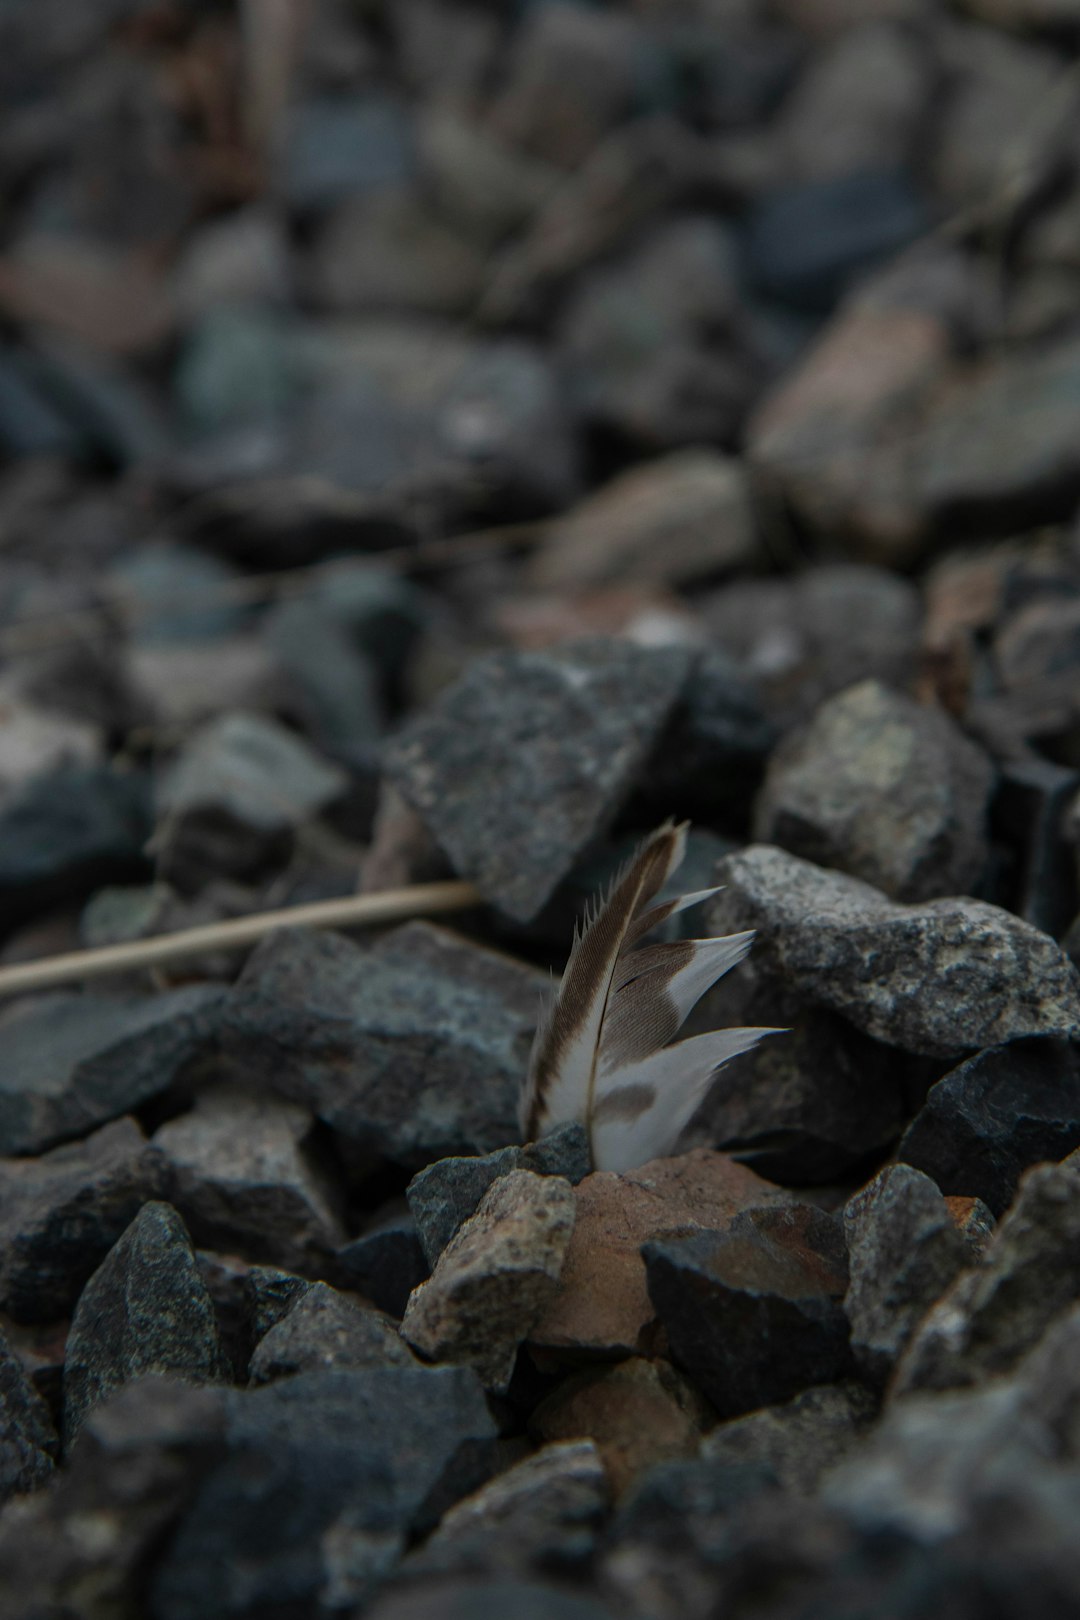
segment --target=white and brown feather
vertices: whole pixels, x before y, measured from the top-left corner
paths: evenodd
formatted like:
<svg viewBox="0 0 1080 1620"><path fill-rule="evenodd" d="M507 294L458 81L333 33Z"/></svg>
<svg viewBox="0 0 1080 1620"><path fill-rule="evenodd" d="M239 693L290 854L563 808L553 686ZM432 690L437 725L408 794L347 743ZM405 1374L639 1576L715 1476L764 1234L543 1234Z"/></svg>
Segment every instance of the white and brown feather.
<svg viewBox="0 0 1080 1620"><path fill-rule="evenodd" d="M586 1125L596 1168L625 1169L668 1151L706 1091L718 1064L758 1041L764 1030L721 1031L668 1046L701 995L748 951L753 934L639 946L638 942L673 914L712 895L712 889L652 904L685 853L686 826L668 823L649 838L586 919L575 940L561 984L538 1029L521 1103L521 1125L527 1141L571 1120Z"/></svg>

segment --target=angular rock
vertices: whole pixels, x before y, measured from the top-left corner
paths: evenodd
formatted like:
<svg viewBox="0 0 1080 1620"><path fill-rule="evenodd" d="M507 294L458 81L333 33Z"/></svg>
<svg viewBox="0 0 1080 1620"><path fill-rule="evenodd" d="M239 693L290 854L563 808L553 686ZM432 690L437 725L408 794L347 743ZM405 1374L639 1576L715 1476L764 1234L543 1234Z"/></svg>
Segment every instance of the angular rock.
<svg viewBox="0 0 1080 1620"><path fill-rule="evenodd" d="M0 1332L0 1506L14 1495L31 1492L43 1484L52 1476L58 1439L45 1403L34 1388L4 1336Z"/></svg>
<svg viewBox="0 0 1080 1620"><path fill-rule="evenodd" d="M205 1478L153 1573L150 1609L163 1620L242 1620L289 1605L297 1612L361 1604L397 1562L408 1536L426 1533L450 1504L477 1486L489 1471L495 1428L476 1376L464 1368L371 1367L304 1372L275 1384L227 1396L227 1455Z"/></svg>
<svg viewBox="0 0 1080 1620"><path fill-rule="evenodd" d="M417 191L393 191L346 201L329 218L316 239L310 277L319 306L337 313L364 313L383 310L411 311L430 316L467 317L482 290L484 262L476 248L433 210L429 199Z"/></svg>
<svg viewBox="0 0 1080 1620"><path fill-rule="evenodd" d="M767 295L798 308L828 312L856 278L891 257L925 231L930 218L913 184L903 172L862 168L859 172L783 188L765 198L751 215L748 226L747 268L754 285Z"/></svg>
<svg viewBox="0 0 1080 1620"><path fill-rule="evenodd" d="M411 1213L404 1210L376 1219L375 1223L337 1251L336 1262L340 1283L368 1299L379 1309L399 1319L403 1316L411 1292L430 1275L430 1268Z"/></svg>
<svg viewBox="0 0 1080 1620"><path fill-rule="evenodd" d="M78 1612L88 1616L145 1612L146 1573L222 1446L224 1391L194 1388L162 1378L146 1378L124 1390L93 1412L67 1465L57 1473L51 1489L40 1492L0 1519L0 1606L12 1614L55 1614Z"/></svg>
<svg viewBox="0 0 1080 1620"><path fill-rule="evenodd" d="M384 1158L414 1169L452 1153L484 1153L517 1140L516 1099L528 1059L542 977L533 970L430 925L415 922L394 930L373 946L364 949L338 935L283 930L256 948L223 1010L222 1041L233 1074L255 1088L269 1086L319 1115L361 1167Z"/></svg>
<svg viewBox="0 0 1080 1620"><path fill-rule="evenodd" d="M211 873L222 871L239 876L250 875L271 860L288 854L295 830L344 795L347 777L274 720L252 714L232 713L211 721L191 739L161 779L158 789L158 857L165 874L184 887L198 886Z"/></svg>
<svg viewBox="0 0 1080 1620"><path fill-rule="evenodd" d="M83 767L96 765L104 740L98 728L90 722L25 701L15 692L0 685L0 803L12 797L26 783L73 763Z"/></svg>
<svg viewBox="0 0 1080 1620"><path fill-rule="evenodd" d="M754 831L758 841L777 844L793 853L872 883L895 900L913 901L972 891L982 874L989 854L986 819L995 774L988 758L942 710L923 706L870 680L827 700L806 729L788 736L772 756L755 810Z"/></svg>
<svg viewBox="0 0 1080 1620"><path fill-rule="evenodd" d="M1031 1034L1066 1035L1080 1022L1080 976L1059 947L1047 936L995 906L961 897L908 906L893 903L870 885L843 874L829 872L767 845L755 845L722 860L716 874L725 891L710 905L708 917L711 934L756 928L755 969L786 984L800 999L835 1010L874 1038L912 1053L947 1058Z"/></svg>
<svg viewBox="0 0 1080 1620"><path fill-rule="evenodd" d="M771 1406L719 1424L704 1439L699 1450L702 1459L714 1465L767 1469L785 1490L808 1496L815 1493L823 1476L851 1452L874 1417L875 1400L862 1385L850 1382L809 1388L784 1404Z"/></svg>
<svg viewBox="0 0 1080 1620"><path fill-rule="evenodd" d="M106 765L67 766L30 780L0 806L0 937L21 921L55 905L77 901L104 883L139 880L147 874L145 847L152 826L146 780L137 773L124 774Z"/></svg>
<svg viewBox="0 0 1080 1620"><path fill-rule="evenodd" d="M673 1358L701 1387L722 1416L733 1417L757 1407L788 1400L811 1384L832 1382L852 1371L848 1324L841 1303L848 1281L842 1229L836 1220L810 1206L787 1209L756 1209L737 1217L727 1231L706 1231L652 1241L643 1246L650 1295L666 1334Z"/></svg>
<svg viewBox="0 0 1080 1620"><path fill-rule="evenodd" d="M212 1046L221 994L212 987L193 986L146 997L59 992L19 1003L0 1017L5 1057L0 1072L0 1153L9 1154L39 1153L55 1144L85 1133L169 1091Z"/></svg>
<svg viewBox="0 0 1080 1620"><path fill-rule="evenodd" d="M327 752L357 772L373 773L375 757L383 726L379 673L372 662L355 643L342 616L311 600L296 600L281 604L265 621L262 631L283 670L288 688L284 705L296 713L304 728Z"/></svg>
<svg viewBox="0 0 1080 1620"><path fill-rule="evenodd" d="M147 1201L161 1196L161 1178L144 1136L135 1121L127 1117L102 1127L82 1141L59 1147L35 1159L10 1159L0 1164L0 1309L18 1322L50 1322L70 1314L86 1281Z"/></svg>
<svg viewBox="0 0 1080 1620"><path fill-rule="evenodd" d="M407 180L414 169L414 155L410 124L404 108L395 98L375 92L313 97L294 107L285 137L280 183L290 207L303 212L322 210L352 195L378 190Z"/></svg>
<svg viewBox="0 0 1080 1620"><path fill-rule="evenodd" d="M1046 933L1060 939L1075 916L1078 899L1077 877L1069 841L1066 808L1080 786L1080 774L1040 758L1005 763L993 808L995 828L1009 840L1017 856L1017 867L1007 908Z"/></svg>
<svg viewBox="0 0 1080 1620"><path fill-rule="evenodd" d="M931 1176L943 1193L976 1196L998 1217L1011 1203L1024 1169L1043 1161L1058 1161L1080 1146L1080 1043L1049 1038L1031 1038L984 1050L948 1073L931 1088L922 1108L908 1128L897 1151L900 1159Z"/></svg>
<svg viewBox="0 0 1080 1620"><path fill-rule="evenodd" d="M428 1264L433 1266L444 1249L476 1209L493 1182L517 1169L563 1177L576 1186L591 1170L587 1134L583 1126L574 1122L559 1128L537 1142L521 1148L509 1147L480 1157L468 1158L453 1157L436 1161L414 1177L407 1190L408 1203Z"/></svg>
<svg viewBox="0 0 1080 1620"><path fill-rule="evenodd" d="M641 1473L659 1463L694 1455L703 1433L713 1421L713 1413L697 1388L666 1361L631 1357L612 1367L580 1372L563 1381L534 1411L529 1426L543 1442L588 1438L596 1443L615 1496L621 1495Z"/></svg>
<svg viewBox="0 0 1080 1620"><path fill-rule="evenodd" d="M485 246L493 246L525 225L555 189L559 180L557 172L547 164L501 142L481 125L469 120L458 108L435 101L420 109L416 125L420 162L426 185L439 204L441 212L471 239ZM447 18L460 39L460 17ZM444 80L445 58L438 65L440 83Z"/></svg>
<svg viewBox="0 0 1080 1620"><path fill-rule="evenodd" d="M283 1316L259 1340L249 1366L250 1381L255 1386L316 1369L337 1367L358 1368L415 1365L415 1359L399 1334L395 1325L382 1315L320 1281L300 1292Z"/></svg>
<svg viewBox="0 0 1080 1620"><path fill-rule="evenodd" d="M90 1412L118 1388L148 1374L174 1374L194 1384L214 1382L223 1375L223 1360L212 1302L198 1272L190 1239L177 1213L164 1203L146 1203L82 1291L68 1337L64 1374L64 1439L67 1447L76 1439Z"/></svg>
<svg viewBox="0 0 1080 1620"><path fill-rule="evenodd" d="M679 648L644 649L613 641L592 640L541 653L499 653L479 660L424 714L410 722L389 745L384 764L391 781L419 811L460 874L475 882L484 895L518 920L527 921L537 913L582 852L601 834L628 796L689 675L689 656Z"/></svg>
<svg viewBox="0 0 1080 1620"><path fill-rule="evenodd" d="M576 1218L555 1302L530 1333L530 1343L557 1352L611 1356L650 1353L656 1335L655 1309L650 1301L641 1249L645 1242L668 1233L723 1227L743 1210L757 1205L790 1202L790 1196L725 1155L699 1149L676 1158L657 1160L623 1175L600 1171L585 1178L575 1192Z"/></svg>
<svg viewBox="0 0 1080 1620"><path fill-rule="evenodd" d="M229 594L239 578L238 571L196 547L167 540L143 543L124 553L109 571L109 583L122 592L132 624L132 640L141 646L211 642L242 630L247 615Z"/></svg>
<svg viewBox="0 0 1080 1620"><path fill-rule="evenodd" d="M723 571L750 566L759 560L759 545L746 472L739 461L710 451L686 449L622 473L554 524L544 546L536 555L529 575L537 585L556 589L631 580L679 584Z"/></svg>
<svg viewBox="0 0 1080 1620"><path fill-rule="evenodd" d="M861 680L875 679L902 691L913 683L919 659L920 600L910 582L877 567L835 564L817 567L792 579L736 581L703 601L703 611L710 633L736 664L743 681L751 686L770 720L786 729L810 718L822 702Z"/></svg>
<svg viewBox="0 0 1080 1620"><path fill-rule="evenodd" d="M978 1259L932 1179L902 1163L886 1168L848 1202L843 1213L851 1279L843 1306L850 1322L852 1351L866 1379L882 1386L919 1323L963 1269Z"/></svg>
<svg viewBox="0 0 1080 1620"><path fill-rule="evenodd" d="M257 1096L227 1085L198 1093L193 1110L160 1126L151 1141L159 1165L164 1197L178 1210L197 1244L241 1253L289 1270L309 1270L323 1265L344 1237L339 1210L341 1193L308 1144L315 1121L305 1109L275 1097Z"/></svg>
<svg viewBox="0 0 1080 1620"><path fill-rule="evenodd" d="M414 1346L432 1359L463 1362L474 1367L487 1388L504 1390L510 1382L518 1347L553 1301L574 1223L575 1207L572 1189L565 1179L515 1169L495 1183L439 1257L430 1280L419 1287L409 1300L400 1331Z"/></svg>
<svg viewBox="0 0 1080 1620"><path fill-rule="evenodd" d="M1033 1347L1050 1324L1080 1297L1080 1169L1070 1165L1041 1165L1028 1170L1021 1179L1016 1197L975 1267L961 1274L922 1322L896 1370L891 1392L897 1395L920 1389L942 1390L980 1383L1008 1372Z"/></svg>
<svg viewBox="0 0 1080 1620"><path fill-rule="evenodd" d="M497 1620L506 1615L514 1615L519 1620L613 1620L613 1611L594 1594L569 1590L564 1585L504 1576L449 1577L391 1593L371 1607L370 1620L446 1620Z"/></svg>
<svg viewBox="0 0 1080 1620"><path fill-rule="evenodd" d="M499 1475L474 1494L452 1507L420 1550L411 1555L404 1568L410 1576L461 1573L469 1571L515 1571L569 1569L584 1563L594 1548L609 1501L610 1488L598 1447L590 1440L550 1443Z"/></svg>

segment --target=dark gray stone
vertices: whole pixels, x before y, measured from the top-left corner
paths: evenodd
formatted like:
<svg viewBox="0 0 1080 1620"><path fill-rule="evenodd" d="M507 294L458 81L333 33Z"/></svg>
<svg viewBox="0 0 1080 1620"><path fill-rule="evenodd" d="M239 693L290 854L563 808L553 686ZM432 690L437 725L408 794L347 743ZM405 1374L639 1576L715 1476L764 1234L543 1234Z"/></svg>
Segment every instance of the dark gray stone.
<svg viewBox="0 0 1080 1620"><path fill-rule="evenodd" d="M937 1187L930 1178L904 1164L887 1167L847 1203L843 1216L849 1256L850 1285L843 1305L851 1326L851 1345L860 1368L869 1381L883 1385L921 1319L943 1294L961 1270L977 1258Z"/></svg>
<svg viewBox="0 0 1080 1620"><path fill-rule="evenodd" d="M283 930L256 948L224 1010L222 1040L231 1069L257 1087L268 1085L306 1106L326 1122L361 1166L386 1158L415 1169L450 1153L486 1152L515 1141L517 1093L527 1064L542 977L531 970L431 925L415 923L394 930L373 946L363 949L336 935Z"/></svg>
<svg viewBox="0 0 1080 1620"><path fill-rule="evenodd" d="M930 1089L923 1107L908 1128L897 1151L900 1159L931 1176L944 1194L976 1195L999 1217L1012 1201L1022 1172L1035 1163L1060 1160L1080 1145L1080 1042L1032 1037L982 1051L947 1074Z"/></svg>
<svg viewBox="0 0 1080 1620"><path fill-rule="evenodd" d="M149 873L145 848L151 829L150 801L146 779L138 772L125 773L103 766L66 766L30 781L0 807L0 936L22 921L56 905L78 902L103 883L137 881Z"/></svg>
<svg viewBox="0 0 1080 1620"><path fill-rule="evenodd" d="M363 93L351 95L326 96L308 100L295 107L286 133L281 181L284 194L291 207L303 211L323 209L356 194L402 183L412 173L415 162L408 112L397 100L383 94Z"/></svg>
<svg viewBox="0 0 1080 1620"><path fill-rule="evenodd" d="M771 756L764 784L755 808L754 831L759 841L778 844L799 856L863 879L897 900L911 901L972 892L983 873L989 853L986 823L994 772L990 761L943 710L922 705L871 680L842 692L826 702L805 729L789 735Z"/></svg>
<svg viewBox="0 0 1080 1620"><path fill-rule="evenodd" d="M356 770L374 774L379 740L384 726L377 669L354 643L340 617L310 599L282 603L267 619L263 632L286 676L287 690L283 701L302 723L305 730L329 755Z"/></svg>
<svg viewBox="0 0 1080 1620"><path fill-rule="evenodd" d="M750 217L746 242L748 275L761 291L795 307L818 311L829 310L855 278L895 254L928 228L929 216L910 180L902 171L856 173L782 189L765 198Z"/></svg>
<svg viewBox="0 0 1080 1620"><path fill-rule="evenodd" d="M641 649L629 643L596 639L538 653L499 653L480 659L426 713L409 723L388 746L385 767L392 781L421 814L459 872L510 915L524 922L535 916L583 851L605 830L641 775L659 735L679 699L691 666L683 649Z"/></svg>
<svg viewBox="0 0 1080 1620"><path fill-rule="evenodd" d="M848 1283L841 1226L835 1219L807 1205L785 1209L755 1209L737 1216L728 1230L653 1241L643 1245L650 1297L667 1335L672 1356L702 1388L722 1416L732 1417L760 1406L787 1400L809 1385L832 1382L852 1370L847 1321L840 1303Z"/></svg>
<svg viewBox="0 0 1080 1620"><path fill-rule="evenodd" d="M207 877L222 872L237 876L252 875L268 862L289 855L296 829L343 797L348 784L344 773L312 750L299 737L268 717L235 711L210 721L193 735L160 779L157 791L157 856L162 873L183 888L198 887Z"/></svg>
<svg viewBox="0 0 1080 1620"><path fill-rule="evenodd" d="M281 1319L260 1339L250 1361L249 1373L252 1384L263 1384L304 1372L330 1367L360 1368L416 1365L415 1359L391 1320L320 1281L299 1292Z"/></svg>
<svg viewBox="0 0 1080 1620"><path fill-rule="evenodd" d="M998 907L961 897L899 906L861 880L822 869L770 846L754 845L719 862L716 880L726 888L708 907L710 932L717 934L756 928L755 970L787 985L798 998L836 1011L873 1037L911 1053L948 1058L1032 1034L1066 1035L1080 1025L1080 975L1053 940Z"/></svg>
<svg viewBox="0 0 1080 1620"><path fill-rule="evenodd" d="M226 1086L199 1093L192 1111L162 1125L152 1138L152 1150L159 1163L163 1196L179 1211L197 1244L241 1253L287 1270L311 1270L325 1264L345 1234L340 1219L342 1193L309 1144L315 1121L304 1108L276 1097L259 1096Z"/></svg>
<svg viewBox="0 0 1080 1620"><path fill-rule="evenodd" d="M575 1185L591 1172L587 1133L582 1125L575 1122L555 1129L549 1136L523 1147L508 1147L477 1158L452 1157L437 1161L415 1175L407 1190L408 1203L427 1262L432 1266L463 1224L473 1214L490 1185L515 1169L525 1169L539 1175L560 1175Z"/></svg>
<svg viewBox="0 0 1080 1620"><path fill-rule="evenodd" d="M409 1577L479 1572L573 1569L585 1563L594 1549L611 1493L601 1456L591 1439L554 1443L523 1459L450 1509L429 1539L406 1561L402 1574Z"/></svg>
<svg viewBox="0 0 1080 1620"><path fill-rule="evenodd" d="M489 1471L495 1427L476 1377L464 1368L385 1367L307 1372L255 1390L228 1396L228 1456L205 1480L153 1574L151 1608L161 1620L253 1620L276 1608L293 1614L360 1604L398 1561L408 1535L428 1531L452 1502L479 1484Z"/></svg>
<svg viewBox="0 0 1080 1620"><path fill-rule="evenodd" d="M485 1575L478 1577L461 1576L429 1581L388 1594L370 1610L370 1620L502 1620L512 1614L515 1620L612 1620L613 1611L594 1594L568 1590L566 1586L521 1578Z"/></svg>
<svg viewBox="0 0 1080 1620"><path fill-rule="evenodd" d="M211 640L242 628L247 615L243 606L230 599L229 588L239 577L234 570L210 554L179 542L158 540L136 546L122 555L109 574L110 583L122 590L130 617L132 639L141 644L181 643Z"/></svg>
<svg viewBox="0 0 1080 1620"><path fill-rule="evenodd" d="M169 1091L213 1046L221 991L207 987L193 986L146 997L57 992L19 1004L2 1019L3 1061L0 1067L0 1152L7 1154L39 1153L54 1144L85 1133Z"/></svg>
<svg viewBox="0 0 1080 1620"><path fill-rule="evenodd" d="M411 1211L402 1211L379 1221L337 1251L337 1272L342 1285L352 1289L371 1301L376 1307L399 1319L403 1316L410 1294L431 1272Z"/></svg>
<svg viewBox="0 0 1080 1620"><path fill-rule="evenodd" d="M199 1389L161 1378L146 1378L128 1387L91 1414L78 1445L50 1488L19 1504L19 1512L0 1516L0 1610L23 1616L79 1615L81 1620L104 1620L104 1616L146 1614L146 1575L194 1492L201 1477L223 1448L224 1390Z"/></svg>
<svg viewBox="0 0 1080 1620"><path fill-rule="evenodd" d="M67 1342L64 1375L64 1439L67 1447L76 1439L91 1410L124 1385L149 1374L174 1374L195 1384L212 1382L223 1376L224 1366L212 1302L199 1274L189 1236L177 1213L164 1203L147 1203L85 1286L78 1303Z"/></svg>
<svg viewBox="0 0 1080 1620"><path fill-rule="evenodd" d="M1066 818L1067 807L1080 786L1080 774L1040 758L1004 762L993 808L993 829L1011 844L1016 862L1007 907L1046 933L1060 938L1077 913L1077 878Z"/></svg>
<svg viewBox="0 0 1080 1620"><path fill-rule="evenodd" d="M133 1119L125 1118L102 1127L83 1141L65 1145L37 1158L5 1160L0 1166L0 1309L18 1322L49 1322L70 1314L83 1286L145 1202L161 1195L161 1178L142 1132Z"/></svg>
<svg viewBox="0 0 1080 1620"><path fill-rule="evenodd" d="M44 1484L52 1475L59 1442L45 1403L34 1388L4 1336L0 1332L0 1506L12 1495L31 1492Z"/></svg>
<svg viewBox="0 0 1080 1620"><path fill-rule="evenodd" d="M940 1390L981 1383L1008 1372L1034 1346L1050 1324L1080 1298L1080 1167L1044 1165L1032 1168L1022 1177L1017 1196L974 1269L962 1272L920 1324L898 1366L892 1387L896 1395L920 1389Z"/></svg>
<svg viewBox="0 0 1080 1620"><path fill-rule="evenodd" d="M808 1495L816 1491L823 1476L844 1458L868 1427L875 1413L875 1400L863 1386L850 1382L810 1388L786 1403L766 1407L718 1425L702 1442L701 1457L715 1467L758 1469L771 1472L778 1484L787 1490Z"/></svg>

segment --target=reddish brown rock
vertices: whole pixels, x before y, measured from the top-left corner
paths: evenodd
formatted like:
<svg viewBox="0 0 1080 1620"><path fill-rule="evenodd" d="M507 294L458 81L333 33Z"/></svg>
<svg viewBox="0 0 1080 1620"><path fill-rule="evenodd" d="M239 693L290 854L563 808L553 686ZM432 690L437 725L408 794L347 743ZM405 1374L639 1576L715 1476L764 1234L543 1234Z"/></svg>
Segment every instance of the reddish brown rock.
<svg viewBox="0 0 1080 1620"><path fill-rule="evenodd" d="M649 1352L654 1346L656 1323L640 1249L650 1238L726 1227L740 1211L763 1204L792 1201L790 1195L728 1156L703 1148L675 1158L655 1160L625 1175L597 1171L575 1189L577 1217L555 1301L530 1334L530 1342L550 1350L615 1355Z"/></svg>
<svg viewBox="0 0 1080 1620"><path fill-rule="evenodd" d="M585 1371L565 1381L539 1405L532 1417L533 1432L543 1441L592 1439L597 1445L615 1495L622 1493L642 1472L658 1463L694 1456L703 1433L711 1426L716 1416L698 1390L665 1361L634 1357L613 1367Z"/></svg>

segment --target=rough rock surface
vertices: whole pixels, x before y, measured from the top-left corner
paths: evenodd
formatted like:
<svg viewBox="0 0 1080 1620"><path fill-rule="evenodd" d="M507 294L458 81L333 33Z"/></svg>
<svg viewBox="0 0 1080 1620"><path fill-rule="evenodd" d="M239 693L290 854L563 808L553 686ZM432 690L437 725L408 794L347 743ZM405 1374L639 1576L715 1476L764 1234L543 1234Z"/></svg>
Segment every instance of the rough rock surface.
<svg viewBox="0 0 1080 1620"><path fill-rule="evenodd" d="M424 714L409 724L390 744L385 763L390 779L421 814L459 873L511 916L527 921L537 913L582 852L606 828L625 799L679 697L689 670L688 654L677 648L639 649L625 642L594 640L550 653L494 655L478 662Z"/></svg>
<svg viewBox="0 0 1080 1620"><path fill-rule="evenodd" d="M988 859L986 819L994 775L990 761L944 712L920 705L876 682L864 682L828 700L804 730L788 736L772 756L754 814L757 839L870 882L894 899L911 902L973 891Z"/></svg>
<svg viewBox="0 0 1080 1620"><path fill-rule="evenodd" d="M415 1365L414 1359L392 1322L378 1312L318 1281L300 1292L283 1316L260 1338L248 1367L250 1382L255 1385L325 1367L373 1367Z"/></svg>
<svg viewBox="0 0 1080 1620"><path fill-rule="evenodd" d="M487 1388L506 1389L512 1373L517 1349L552 1302L575 1223L574 1193L564 1177L542 1176L518 1168L496 1181L438 1258L431 1278L411 1295L402 1324L402 1334L419 1350L434 1360L464 1362L474 1367Z"/></svg>
<svg viewBox="0 0 1080 1620"><path fill-rule="evenodd" d="M1044 1038L1032 1038L985 1050L948 1073L932 1087L923 1106L907 1129L898 1149L899 1158L930 1175L944 1193L977 1196L998 1216L1010 1205L1023 1170L1044 1160L1059 1160L1080 1145L1080 1049L1075 1042Z"/></svg>
<svg viewBox="0 0 1080 1620"><path fill-rule="evenodd" d="M823 1476L851 1451L873 1418L876 1403L866 1389L854 1381L809 1388L786 1403L769 1406L719 1424L701 1441L701 1458L718 1467L751 1466L768 1470L783 1488L810 1496L817 1489Z"/></svg>
<svg viewBox="0 0 1080 1620"><path fill-rule="evenodd" d="M80 1297L68 1338L64 1371L64 1440L70 1447L94 1407L125 1384L149 1374L174 1374L195 1383L215 1382L224 1372L218 1329L210 1297L198 1273L189 1235L178 1215L165 1203L147 1203L87 1283Z"/></svg>
<svg viewBox="0 0 1080 1620"><path fill-rule="evenodd" d="M1017 1195L976 1267L962 1273L921 1323L897 1369L892 1389L896 1395L919 1389L938 1390L979 1383L1011 1369L1033 1347L1054 1318L1080 1298L1077 1232L1080 1221L1080 1171L1075 1166L1035 1166L1022 1177Z"/></svg>
<svg viewBox="0 0 1080 1620"><path fill-rule="evenodd" d="M411 1215L406 1209L388 1214L338 1250L336 1259L340 1283L367 1298L378 1308L399 1319L403 1316L411 1291L429 1276L430 1268Z"/></svg>
<svg viewBox="0 0 1080 1620"><path fill-rule="evenodd" d="M978 1258L953 1217L944 1197L929 1177L903 1163L885 1168L847 1203L843 1212L851 1281L843 1304L851 1326L851 1346L864 1376L872 1383L884 1383L920 1320L939 1299L960 1271Z"/></svg>
<svg viewBox="0 0 1080 1620"><path fill-rule="evenodd" d="M3 1017L4 1062L0 1078L0 1151L6 1154L36 1154L60 1142L80 1135L149 1101L177 1083L186 1068L205 1052L213 1036L220 994L208 986L194 986L149 997L62 993L18 1003Z"/></svg>
<svg viewBox="0 0 1080 1620"><path fill-rule="evenodd" d="M13 1495L30 1492L45 1483L52 1475L58 1440L45 1403L29 1381L19 1359L0 1333L0 1505Z"/></svg>
<svg viewBox="0 0 1080 1620"><path fill-rule="evenodd" d="M407 1190L407 1198L428 1263L433 1266L443 1250L477 1208L491 1184L514 1169L524 1169L539 1175L557 1175L576 1185L591 1171L585 1127L573 1123L560 1127L537 1142L521 1148L511 1147L473 1158L450 1157L438 1160L414 1177Z"/></svg>
<svg viewBox="0 0 1080 1620"><path fill-rule="evenodd" d="M668 1233L722 1227L745 1209L762 1204L789 1202L791 1197L726 1156L702 1148L675 1159L657 1160L622 1176L600 1171L586 1178L575 1191L576 1219L556 1298L529 1335L531 1343L559 1352L616 1355L648 1353L655 1333L655 1311L649 1297L641 1248L646 1241Z"/></svg>
<svg viewBox="0 0 1080 1620"><path fill-rule="evenodd" d="M18 1321L50 1321L69 1314L89 1277L146 1202L162 1195L159 1169L136 1122L127 1117L104 1126L78 1142L66 1144L34 1159L12 1159L0 1163L0 1309Z"/></svg>
<svg viewBox="0 0 1080 1620"><path fill-rule="evenodd" d="M200 1092L193 1111L161 1126L152 1139L152 1150L160 1166L164 1197L178 1210L197 1244L239 1252L296 1271L323 1263L344 1237L331 1179L305 1144L315 1122L303 1108L275 1097L257 1096L227 1086Z"/></svg>
<svg viewBox="0 0 1080 1620"><path fill-rule="evenodd" d="M721 861L716 877L726 888L710 905L710 929L717 934L755 927L758 968L786 981L799 997L837 1011L871 1036L913 1053L946 1058L1031 1034L1066 1035L1080 1023L1080 976L1053 940L998 907L961 897L902 907L859 879L827 871L770 846L752 846Z"/></svg>
<svg viewBox="0 0 1080 1620"><path fill-rule="evenodd" d="M541 978L533 971L430 925L414 922L392 932L375 945L363 949L338 936L282 931L256 948L223 1012L223 1044L234 1073L255 1084L266 1084L317 1114L357 1157L386 1158L417 1168L447 1154L491 1151L515 1140L517 1088L527 1063Z"/></svg>
<svg viewBox="0 0 1080 1620"><path fill-rule="evenodd" d="M690 1374L722 1416L733 1417L757 1407L790 1399L810 1384L831 1382L852 1371L848 1323L841 1304L848 1280L842 1229L834 1218L806 1205L792 1209L751 1209L735 1219L727 1231L705 1231L651 1241L643 1247L650 1294L676 1362Z"/></svg>

